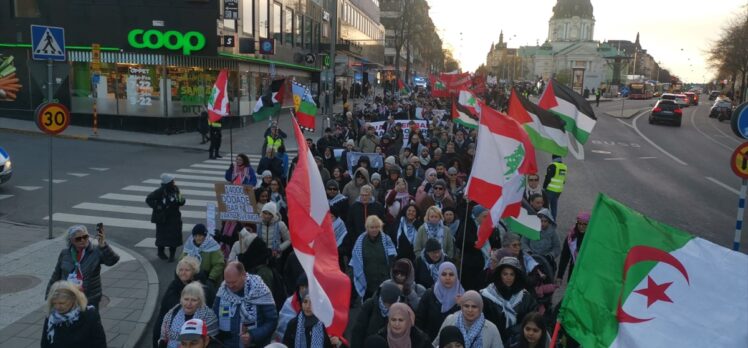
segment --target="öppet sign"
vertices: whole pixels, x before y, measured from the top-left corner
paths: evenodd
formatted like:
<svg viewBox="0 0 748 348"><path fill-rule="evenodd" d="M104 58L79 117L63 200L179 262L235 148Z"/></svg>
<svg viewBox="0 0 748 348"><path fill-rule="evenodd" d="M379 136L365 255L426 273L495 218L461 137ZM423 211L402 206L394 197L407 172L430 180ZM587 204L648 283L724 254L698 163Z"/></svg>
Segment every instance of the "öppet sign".
<svg viewBox="0 0 748 348"><path fill-rule="evenodd" d="M39 129L48 134L56 135L62 132L70 125L70 113L68 109L65 105L58 103L46 103L39 106L36 111L36 122Z"/></svg>
<svg viewBox="0 0 748 348"><path fill-rule="evenodd" d="M730 164L731 168L736 175L744 179L748 179L748 142L744 142L744 143L738 146L732 154Z"/></svg>

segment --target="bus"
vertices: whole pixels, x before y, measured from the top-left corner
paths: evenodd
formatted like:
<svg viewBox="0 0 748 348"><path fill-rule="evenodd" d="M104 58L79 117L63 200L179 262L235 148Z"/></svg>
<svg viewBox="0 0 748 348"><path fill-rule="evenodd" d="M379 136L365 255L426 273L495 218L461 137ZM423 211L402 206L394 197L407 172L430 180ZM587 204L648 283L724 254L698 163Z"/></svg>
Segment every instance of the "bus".
<svg viewBox="0 0 748 348"><path fill-rule="evenodd" d="M629 99L649 99L653 97L654 93L654 85L648 82L637 82L628 84L629 90Z"/></svg>

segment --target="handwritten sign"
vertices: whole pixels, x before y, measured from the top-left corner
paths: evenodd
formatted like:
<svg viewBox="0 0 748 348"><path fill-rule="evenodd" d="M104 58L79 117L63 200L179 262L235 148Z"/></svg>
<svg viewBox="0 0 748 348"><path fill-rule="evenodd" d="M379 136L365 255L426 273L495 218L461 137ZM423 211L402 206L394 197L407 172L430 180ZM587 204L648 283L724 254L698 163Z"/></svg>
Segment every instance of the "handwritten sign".
<svg viewBox="0 0 748 348"><path fill-rule="evenodd" d="M373 153L350 152L347 154L348 166L349 173L353 173L353 168L357 165L360 158L364 156L369 157L370 167L368 170L371 175L371 168L378 169L383 167L384 161L383 156L379 154Z"/></svg>
<svg viewBox="0 0 748 348"><path fill-rule="evenodd" d="M252 186L244 185L233 185L222 183L215 183L216 198L218 202L219 220L230 221L252 222L256 223L261 221L259 214L254 211L254 206L256 202Z"/></svg>
<svg viewBox="0 0 748 348"><path fill-rule="evenodd" d="M209 235L213 236L215 234L216 224L216 207L217 209L216 203L212 202L206 203L206 225Z"/></svg>
<svg viewBox="0 0 748 348"><path fill-rule="evenodd" d="M408 145L410 137L409 135L410 131L408 124L411 120L395 120L394 123L397 124L401 124L403 135L404 142L403 143L403 147L406 147ZM370 122L370 124L375 128L376 135L380 137L385 134L385 125L386 121ZM415 124L418 126L421 131L422 138L427 135L428 127L428 122L425 120L414 120Z"/></svg>

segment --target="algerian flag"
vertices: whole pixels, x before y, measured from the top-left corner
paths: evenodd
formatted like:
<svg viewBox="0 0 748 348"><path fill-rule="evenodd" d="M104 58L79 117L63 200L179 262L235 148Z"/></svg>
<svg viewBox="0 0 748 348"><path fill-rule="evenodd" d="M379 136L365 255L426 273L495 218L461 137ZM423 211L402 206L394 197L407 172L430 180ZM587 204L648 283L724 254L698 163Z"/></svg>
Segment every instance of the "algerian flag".
<svg viewBox="0 0 748 348"><path fill-rule="evenodd" d="M559 319L566 331L586 348L613 347L748 347L748 255L730 250L649 218L602 194L597 200L588 229L563 301Z"/></svg>
<svg viewBox="0 0 748 348"><path fill-rule="evenodd" d="M566 131L575 137L580 143L584 144L587 140L595 125L597 119L589 102L576 92L551 78L548 85L538 103L541 108L548 110L558 115L565 123L565 127Z"/></svg>
<svg viewBox="0 0 748 348"><path fill-rule="evenodd" d="M538 149L554 155L565 156L568 152L568 137L564 129L564 123L558 115L540 108L515 90L512 90L507 115L513 118L521 124L527 132L534 146Z"/></svg>

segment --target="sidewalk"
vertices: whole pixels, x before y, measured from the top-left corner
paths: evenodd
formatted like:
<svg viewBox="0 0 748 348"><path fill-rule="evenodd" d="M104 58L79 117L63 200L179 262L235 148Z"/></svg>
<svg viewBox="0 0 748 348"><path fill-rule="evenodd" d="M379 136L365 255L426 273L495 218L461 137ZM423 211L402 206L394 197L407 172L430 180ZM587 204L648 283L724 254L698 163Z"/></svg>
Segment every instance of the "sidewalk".
<svg viewBox="0 0 748 348"><path fill-rule="evenodd" d="M16 224L6 221L0 221L0 231L3 231L3 242L0 246L0 315L0 341L3 347L12 348L39 347L46 313L44 312L46 287L57 260L59 253L66 245L62 235L54 239L47 239L47 227ZM155 309L158 300L159 280L153 267L141 256L135 252L111 242L112 247L120 256L120 261L113 267L102 266L102 279L103 297L100 306L100 313L109 348L133 348L138 341L149 328L148 323Z"/></svg>

